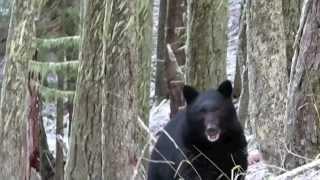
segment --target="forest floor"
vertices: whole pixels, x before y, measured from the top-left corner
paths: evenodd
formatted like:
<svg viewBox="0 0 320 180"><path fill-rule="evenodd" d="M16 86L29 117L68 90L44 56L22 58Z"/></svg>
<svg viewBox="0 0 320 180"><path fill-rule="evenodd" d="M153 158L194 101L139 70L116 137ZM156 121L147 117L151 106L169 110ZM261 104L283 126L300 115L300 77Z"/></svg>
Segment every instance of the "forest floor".
<svg viewBox="0 0 320 180"><path fill-rule="evenodd" d="M270 167L272 169L276 167L272 165L268 165L263 161L262 161L249 165L247 172L246 180L274 180L272 179L281 180L320 180L320 160L313 162L317 166L313 166L312 163L307 165L291 171L287 171L286 174L294 174L293 176L282 178L282 176L276 176L269 171ZM168 100L164 100L158 105L152 107L150 111L149 128L153 136L154 136L166 125L169 120L170 108L170 103ZM56 108L55 104L49 104L44 106L43 113L43 117L45 129L47 135L47 139L49 147L51 153L55 156L56 147L56 127L55 120ZM248 148L249 156L254 158L258 156L258 160L260 152L257 150L258 145L251 134L245 133L248 141ZM65 147L64 148L64 157L67 158L67 153L69 149L68 144L68 125L69 115L65 112L64 119L64 134L63 139Z"/></svg>

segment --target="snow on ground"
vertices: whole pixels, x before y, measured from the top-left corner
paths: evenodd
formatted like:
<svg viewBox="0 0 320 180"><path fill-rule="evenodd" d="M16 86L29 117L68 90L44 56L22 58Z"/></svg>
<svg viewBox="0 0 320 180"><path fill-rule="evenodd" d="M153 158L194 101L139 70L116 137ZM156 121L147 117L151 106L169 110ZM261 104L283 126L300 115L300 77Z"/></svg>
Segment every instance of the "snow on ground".
<svg viewBox="0 0 320 180"><path fill-rule="evenodd" d="M165 126L170 119L169 115L170 113L170 101L168 100L164 100L157 106L153 106L150 111L149 125L149 129L152 134L152 135L156 137L158 132Z"/></svg>
<svg viewBox="0 0 320 180"><path fill-rule="evenodd" d="M64 152L64 157L66 158L68 148L69 150L68 133L69 119L69 115L68 113L64 115L64 136L61 138L61 136L56 137L56 104L45 104L42 111L43 119L44 126L47 138L47 140L50 152L51 152L54 157L56 156L56 141L57 137L59 139L63 139L64 147L65 145Z"/></svg>

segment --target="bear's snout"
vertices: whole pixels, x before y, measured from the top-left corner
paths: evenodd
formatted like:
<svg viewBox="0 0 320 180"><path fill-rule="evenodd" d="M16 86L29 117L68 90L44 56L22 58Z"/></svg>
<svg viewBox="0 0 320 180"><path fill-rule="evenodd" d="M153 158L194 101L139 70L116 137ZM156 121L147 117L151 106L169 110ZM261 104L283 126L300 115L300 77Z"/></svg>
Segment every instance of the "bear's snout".
<svg viewBox="0 0 320 180"><path fill-rule="evenodd" d="M205 131L208 141L213 142L217 141L218 140L220 136L220 132L221 132L219 128L216 126L209 126L205 129L207 130Z"/></svg>

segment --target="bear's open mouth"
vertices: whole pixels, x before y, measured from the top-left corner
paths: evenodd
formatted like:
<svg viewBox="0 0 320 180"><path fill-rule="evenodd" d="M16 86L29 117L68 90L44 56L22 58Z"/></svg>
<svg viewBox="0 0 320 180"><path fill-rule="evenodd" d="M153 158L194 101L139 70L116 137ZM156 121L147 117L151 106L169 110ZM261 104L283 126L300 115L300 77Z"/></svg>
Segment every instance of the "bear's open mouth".
<svg viewBox="0 0 320 180"><path fill-rule="evenodd" d="M219 139L220 135L220 131L213 131L215 132L209 131L211 132L206 132L206 134L208 141L213 142L217 141Z"/></svg>

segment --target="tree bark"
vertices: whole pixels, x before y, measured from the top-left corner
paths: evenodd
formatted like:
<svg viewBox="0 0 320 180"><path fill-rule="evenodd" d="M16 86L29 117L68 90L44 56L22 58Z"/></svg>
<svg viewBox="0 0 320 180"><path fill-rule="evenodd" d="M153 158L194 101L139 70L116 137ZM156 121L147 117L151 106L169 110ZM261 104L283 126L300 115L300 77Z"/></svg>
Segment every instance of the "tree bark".
<svg viewBox="0 0 320 180"><path fill-rule="evenodd" d="M149 0L145 1L138 1L139 11L137 12L138 16L139 30L142 33L138 37L138 47L139 45L138 54L139 58L138 64L140 68L138 72L139 77L138 78L138 92L137 90L139 100L138 105L139 103L139 115L147 124L148 118L148 114L150 106L149 97L150 99L150 81L151 67L152 45L152 10L153 0Z"/></svg>
<svg viewBox="0 0 320 180"><path fill-rule="evenodd" d="M104 67L103 95L102 99L104 100L102 118L102 169L103 174L102 179L122 180L129 179L134 173L134 169L137 162L139 146L136 141L136 137L138 137L137 124L138 113L137 112L137 100L136 95L137 91L137 76L138 52L136 27L138 22L134 15L135 15L137 7L137 2L130 0L106 0L105 8L107 11L105 14L103 37L103 55Z"/></svg>
<svg viewBox="0 0 320 180"><path fill-rule="evenodd" d="M308 0L309 4L306 4L306 18L305 25L302 24L302 32L301 41L298 37L298 44L293 60L288 91L288 97L287 116L286 129L287 135L286 141L288 144L288 149L292 152L287 156L286 167L293 168L298 166L316 157L319 153L320 133L319 129L320 125L319 123L320 117L319 111L320 105L320 58L319 60L320 50L319 46L320 42L319 20L320 12L320 2L316 0ZM302 158L293 154L294 153L306 158Z"/></svg>
<svg viewBox="0 0 320 180"><path fill-rule="evenodd" d="M226 60L227 38L227 11L228 1L212 0L188 0L187 40L187 48L186 52L187 60L187 82L196 87L203 90L212 87L216 87L222 80L226 79Z"/></svg>
<svg viewBox="0 0 320 180"><path fill-rule="evenodd" d="M138 13L138 26L141 33L138 37L138 41L136 42L138 45L138 67L141 67L137 71L138 75L137 80L137 89L138 107L137 109L139 118L147 125L149 121L150 99L150 87L151 77L150 79L151 72L152 50L153 43L152 40L152 35L153 19L152 21L153 0L146 0L137 2L138 8L137 15ZM136 135L137 135L135 139L137 143L139 151L137 152L141 153L147 141L149 141L145 138L149 136L146 131L139 127L136 127ZM139 175L142 175L148 164L145 160L137 169L137 179L144 179ZM139 155L144 157L144 155L148 156L148 152Z"/></svg>
<svg viewBox="0 0 320 180"><path fill-rule="evenodd" d="M301 11L301 7L303 0L282 0L282 4L284 23L284 28L286 39L286 44L287 64L287 69L288 75L290 75L291 63L294 54L294 50L293 47L296 33L297 33Z"/></svg>
<svg viewBox="0 0 320 180"><path fill-rule="evenodd" d="M16 0L11 4L13 5L9 29L8 42L6 52L5 76L3 82L3 87L1 91L0 112L0 162L0 179L29 179L27 170L30 168L29 159L27 152L26 140L27 134L27 101L28 95L27 91L28 71L28 63L32 58L35 51L34 36L35 38L34 17L34 0Z"/></svg>
<svg viewBox="0 0 320 180"><path fill-rule="evenodd" d="M170 118L174 117L179 110L179 107L183 107L185 104L184 99L182 93L182 88L184 84L184 79L183 74L179 72L179 66L185 64L185 55L184 50L178 50L184 47L184 43L183 39L181 35L185 33L184 27L183 20L183 11L184 13L183 4L183 0L169 0L167 13L166 30L166 42L165 49L166 47L165 56L165 68L169 99L170 99ZM180 28L180 36L179 35L179 30Z"/></svg>
<svg viewBox="0 0 320 180"><path fill-rule="evenodd" d="M54 178L54 160L55 162L53 155L50 153L47 141L47 138L44 126L42 117L40 117L40 175L42 180L53 180Z"/></svg>
<svg viewBox="0 0 320 180"><path fill-rule="evenodd" d="M159 12L158 27L157 45L156 52L156 71L155 90L156 102L159 103L167 96L168 92L165 75L165 67L166 47L166 30L165 32L167 13L167 0L159 0L160 2Z"/></svg>
<svg viewBox="0 0 320 180"><path fill-rule="evenodd" d="M247 13L246 8L246 0L243 0L241 16L240 20L239 41L237 55L237 66L240 75L241 87L240 93L239 102L238 116L239 120L243 126L249 128L250 132L252 129L248 126L249 112L248 114L249 96L248 77L247 56L247 39L246 28L247 30L246 17Z"/></svg>
<svg viewBox="0 0 320 180"><path fill-rule="evenodd" d="M97 0L81 0L81 37L79 61L80 61L76 88L74 114L72 122L69 159L68 158L66 169L66 179L69 180L101 179L102 175L101 131L102 96L102 81L101 76L103 60L102 59L102 45L103 19L105 12L105 1Z"/></svg>
<svg viewBox="0 0 320 180"><path fill-rule="evenodd" d="M63 133L64 128L63 124L64 118L64 102L62 97L58 97L57 99L57 103L56 105L57 109L56 114L57 112L56 127L56 154L55 173L55 180L63 180L64 178L64 162L63 145L63 141L64 131ZM63 75L58 75L58 87L61 91L62 90L64 89L64 80Z"/></svg>
<svg viewBox="0 0 320 180"><path fill-rule="evenodd" d="M247 35L247 47L249 90L249 112L250 124L259 143L260 147L265 159L270 163L271 162L279 165L283 163L284 157L284 141L283 134L286 103L287 101L286 94L288 78L286 70L287 66L285 37L283 24L282 9L282 2L277 0L261 1L249 0L247 6Z"/></svg>
<svg viewBox="0 0 320 180"><path fill-rule="evenodd" d="M28 171L27 172L27 176L30 177L32 168L39 172L40 168L40 140L39 138L40 134L41 106L41 101L39 91L37 84L39 80L39 76L35 75L35 73L29 73L28 80L28 91L30 95L28 108L28 112L27 137L27 150L29 159L27 160L30 162L30 166Z"/></svg>
<svg viewBox="0 0 320 180"><path fill-rule="evenodd" d="M5 57L4 59L6 48L6 44L8 32L9 19L10 19L9 15L10 15L9 7L10 1L5 1L0 4L0 9L1 7L3 11L8 11L7 15L6 13L0 14L0 92L1 90L1 89L3 77L4 66L5 62Z"/></svg>
<svg viewBox="0 0 320 180"><path fill-rule="evenodd" d="M177 60L178 65L184 65L185 63L185 58L184 51L181 52L183 53L177 53L178 49L184 46L184 42L180 36L179 38L179 33L181 34L180 35L185 33L183 19L183 15L184 11L183 6L183 1L185 0L169 0L167 13L167 17L166 28L167 26L166 33L166 44L170 44L175 55ZM170 61L168 57L166 57L166 61Z"/></svg>

